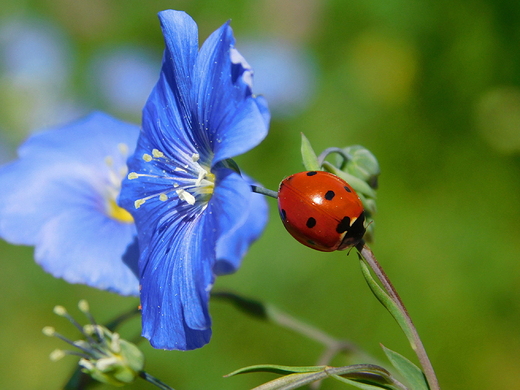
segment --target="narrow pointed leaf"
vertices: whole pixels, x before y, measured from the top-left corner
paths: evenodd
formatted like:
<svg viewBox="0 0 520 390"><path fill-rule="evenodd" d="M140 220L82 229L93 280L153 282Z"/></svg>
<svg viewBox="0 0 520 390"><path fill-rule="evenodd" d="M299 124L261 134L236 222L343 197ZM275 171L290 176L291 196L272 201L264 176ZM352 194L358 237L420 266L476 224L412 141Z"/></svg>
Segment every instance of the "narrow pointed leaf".
<svg viewBox="0 0 520 390"><path fill-rule="evenodd" d="M299 388L325 378L328 377L327 373L323 371L318 372L304 373L297 373L288 375L271 381L254 388L253 390L290 390Z"/></svg>
<svg viewBox="0 0 520 390"><path fill-rule="evenodd" d="M361 269L364 277L371 290L376 297L381 303L390 313L398 323L401 328L410 342L413 340L413 336L410 331L407 324L406 320L403 314L399 309L396 304L384 290L380 286L373 278L367 265L365 261L361 257L360 261Z"/></svg>
<svg viewBox="0 0 520 390"><path fill-rule="evenodd" d="M429 387L427 383L424 375L422 371L414 364L409 360L400 354L381 345L386 355L392 364L401 374L409 383L414 390L429 390Z"/></svg>
<svg viewBox="0 0 520 390"><path fill-rule="evenodd" d="M295 373L301 373L316 372L324 370L327 366L289 366L266 364L261 365L255 365L242 368L224 376L228 377L240 374L256 372L267 372L279 374L284 375Z"/></svg>
<svg viewBox="0 0 520 390"><path fill-rule="evenodd" d="M302 132L302 136L301 151L303 164L306 170L311 171L317 171L321 169L319 164L318 159L308 139L307 139Z"/></svg>
<svg viewBox="0 0 520 390"><path fill-rule="evenodd" d="M379 389L394 390L400 390L399 388L388 384L385 385L376 383L372 384L363 383L352 380L342 377L338 375L331 375L331 377L337 380L355 387L365 390L375 390Z"/></svg>

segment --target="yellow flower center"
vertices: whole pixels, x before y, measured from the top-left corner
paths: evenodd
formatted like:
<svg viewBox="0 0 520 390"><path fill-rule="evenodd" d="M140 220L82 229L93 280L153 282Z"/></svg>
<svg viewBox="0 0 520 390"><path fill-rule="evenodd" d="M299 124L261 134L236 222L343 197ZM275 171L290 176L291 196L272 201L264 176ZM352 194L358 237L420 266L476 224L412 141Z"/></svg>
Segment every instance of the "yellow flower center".
<svg viewBox="0 0 520 390"><path fill-rule="evenodd" d="M128 171L125 163L128 153L128 146L125 144L119 144L118 147L120 155L114 160L113 156L108 156L105 158L105 162L109 170L109 183L105 197L106 203L105 202L106 213L109 217L121 223L126 223L130 224L135 222L132 215L127 211L119 206L116 201L121 189L121 183Z"/></svg>
<svg viewBox="0 0 520 390"><path fill-rule="evenodd" d="M121 207L117 205L116 201L113 199L109 199L108 202L108 210L107 212L109 217L119 222L124 223L130 223L128 224L134 223L134 220L131 214L127 211Z"/></svg>

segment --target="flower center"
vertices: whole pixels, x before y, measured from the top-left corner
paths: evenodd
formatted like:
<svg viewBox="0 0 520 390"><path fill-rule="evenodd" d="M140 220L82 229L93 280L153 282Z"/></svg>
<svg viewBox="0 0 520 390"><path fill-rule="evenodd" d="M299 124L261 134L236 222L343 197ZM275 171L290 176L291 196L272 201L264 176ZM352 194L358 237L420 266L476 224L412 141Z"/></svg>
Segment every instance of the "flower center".
<svg viewBox="0 0 520 390"><path fill-rule="evenodd" d="M154 162L159 165L165 165L167 169L163 169L165 175L161 176L150 174L142 174L131 171L128 175L129 180L137 179L141 177L155 178L159 179L166 184L165 191L155 193L144 198L135 200L134 205L136 209L152 198L157 197L162 201L167 201L171 198L176 198L190 205L200 204L203 208L212 196L214 189L215 179L215 175L210 172L210 167L199 162L200 157L198 153L193 153L190 157L186 156L187 163L182 166L166 157L160 150L153 149L151 154L143 154L142 159L146 162ZM173 171L171 176L167 175L168 171Z"/></svg>
<svg viewBox="0 0 520 390"><path fill-rule="evenodd" d="M134 223L134 220L131 214L127 211L121 207L117 205L115 199L109 199L108 202L108 213L109 217L119 222L124 223Z"/></svg>
<svg viewBox="0 0 520 390"><path fill-rule="evenodd" d="M117 201L121 188L121 182L126 175L128 170L126 164L120 164L116 167L112 156L106 156L105 162L109 169L109 181L107 190L105 196L105 206L106 214L111 218L122 223L134 223L134 219L130 213L124 209L117 205ZM118 147L120 154L118 161L125 161L128 154L128 145L121 143Z"/></svg>

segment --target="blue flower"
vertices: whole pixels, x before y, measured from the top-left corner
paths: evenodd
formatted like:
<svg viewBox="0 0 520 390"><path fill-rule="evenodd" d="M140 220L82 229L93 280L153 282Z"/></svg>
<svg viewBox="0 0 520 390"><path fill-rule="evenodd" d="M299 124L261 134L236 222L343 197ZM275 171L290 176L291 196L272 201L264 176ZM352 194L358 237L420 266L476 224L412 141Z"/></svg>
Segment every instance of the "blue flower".
<svg viewBox="0 0 520 390"><path fill-rule="evenodd" d="M35 259L46 271L71 283L80 283L126 295L138 295L138 281L132 263L137 263L138 254L137 245L129 246L135 239L136 232L132 216L116 204L122 179L127 173L126 162L128 152L134 150L139 132L138 126L121 122L102 113L96 113L67 126L42 132L32 136L17 150L20 158L0 168L0 237L14 244L35 246Z"/></svg>
<svg viewBox="0 0 520 390"><path fill-rule="evenodd" d="M208 311L209 292L217 275L230 273L236 270L249 246L261 233L267 221L267 206L263 196L251 192L251 180L237 173L229 159L253 148L267 135L269 115L265 99L251 95L252 71L235 47L231 27L226 23L209 37L199 51L197 25L186 13L169 10L159 14L166 45L160 77L143 110L143 125L135 155L129 161L129 176L123 183L120 203L133 214L137 226L141 256L139 260L143 333L155 348L188 350L201 347L209 341L211 334L211 321Z"/></svg>

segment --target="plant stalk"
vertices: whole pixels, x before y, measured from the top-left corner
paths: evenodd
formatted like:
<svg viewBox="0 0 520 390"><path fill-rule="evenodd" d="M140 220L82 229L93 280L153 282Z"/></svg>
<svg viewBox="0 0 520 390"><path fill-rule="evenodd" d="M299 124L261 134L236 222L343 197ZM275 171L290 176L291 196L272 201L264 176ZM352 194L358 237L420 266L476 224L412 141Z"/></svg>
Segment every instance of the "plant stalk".
<svg viewBox="0 0 520 390"><path fill-rule="evenodd" d="M429 359L426 351L417 331L408 312L396 290L393 286L390 280L379 263L376 259L374 254L368 246L365 244L361 247L357 248L363 258L372 270L385 289L387 293L397 306L403 315L408 332L404 331L409 337L409 341L420 362L425 376L431 390L440 390L440 386L432 365Z"/></svg>

